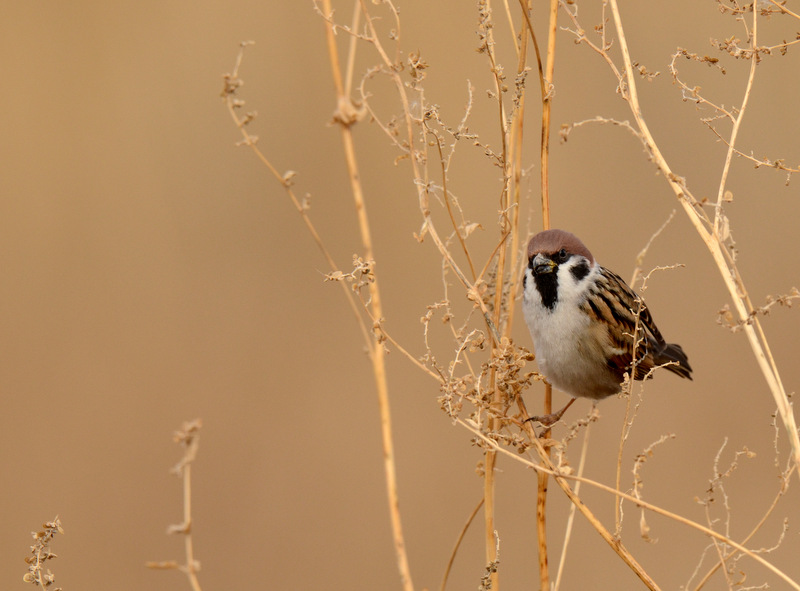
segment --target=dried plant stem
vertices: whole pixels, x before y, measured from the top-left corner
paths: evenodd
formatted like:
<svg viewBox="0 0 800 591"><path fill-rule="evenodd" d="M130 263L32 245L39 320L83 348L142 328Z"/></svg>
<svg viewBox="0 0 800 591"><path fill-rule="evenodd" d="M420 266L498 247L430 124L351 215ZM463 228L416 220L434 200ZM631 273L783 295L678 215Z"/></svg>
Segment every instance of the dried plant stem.
<svg viewBox="0 0 800 591"><path fill-rule="evenodd" d="M192 517L191 466L197 455L199 444L199 431L203 422L199 419L184 423L179 431L175 432L173 439L184 448L183 457L171 471L182 479L183 497L183 519L182 523L170 526L167 530L167 534L180 534L184 538L185 564L180 564L176 561L154 562L147 562L146 567L154 569L178 569L186 575L193 591L201 591L201 587L197 576L200 566L194 555L192 532Z"/></svg>
<svg viewBox="0 0 800 591"><path fill-rule="evenodd" d="M548 31L548 44L543 83L540 156L541 160L541 185L542 227L545 231L550 228L549 162L550 131L551 119L552 94L551 90L554 76L558 7L558 0L551 0ZM537 541L539 560L540 588L544 590L550 589L547 549L546 522L546 504L549 475L540 471L537 475ZM546 382L544 395L543 416L552 413L552 386ZM550 432L547 428L542 437L548 437ZM549 456L549 448L543 451Z"/></svg>
<svg viewBox="0 0 800 591"><path fill-rule="evenodd" d="M621 490L621 480L623 457L625 442L633 421L632 410L632 386L633 380L631 380L627 391L625 415L621 427L618 449L615 476L615 486L617 490ZM616 498L614 505L615 527L615 536L621 536L622 531L622 498ZM635 335L640 334L638 325L639 319L637 314ZM634 344L634 351L636 346Z"/></svg>
<svg viewBox="0 0 800 591"><path fill-rule="evenodd" d="M644 142L657 166L664 175L692 224L708 249L728 290L754 355L771 392L788 435L795 464L800 465L800 439L792 409L758 318L751 314L752 310L744 284L724 245L718 231L719 211L715 217L714 231L710 231L694 204L698 203L688 190L681 178L674 174L659 149L643 117L638 97L634 70L623 28L617 0L609 0L624 65L624 75L627 82L624 93ZM738 120L742 115L751 90L755 67L753 62ZM753 22L751 42L755 48L758 10L753 10ZM729 146L733 146L735 142L729 141ZM727 176L727 165L723 172ZM720 185L724 187L724 176ZM752 60L758 59L754 53ZM734 129L739 129L736 123Z"/></svg>
<svg viewBox="0 0 800 591"><path fill-rule="evenodd" d="M352 291L345 282L339 282L358 323L371 360L378 397L384 455L384 466L390 515L397 562L404 590L413 591L412 583L400 518L390 412L383 346L372 337L364 322ZM339 271L338 267L307 214L307 209L294 193L291 187L291 175L281 175L256 145L256 139L245 130L246 120L239 117L236 110L238 106L234 98L236 86L231 86L222 93L230 114L243 136L245 143L283 186L332 271ZM369 226L360 185L349 126L342 121L343 140L363 243L367 260L374 260ZM368 312L373 318L379 319L383 318L380 296L376 280L369 285L371 308ZM331 59L337 93L344 91L338 60ZM231 79L238 82L238 72L245 44L242 44ZM336 50L331 26L328 21L327 27L329 46ZM350 104L342 102L342 95L338 93L339 103L338 115L344 116L343 107ZM327 13L331 14L329 1L323 0Z"/></svg>
<svg viewBox="0 0 800 591"><path fill-rule="evenodd" d="M504 7L510 32L510 39L512 40L516 54L519 56L521 50L519 44L517 40L517 34L514 26L514 22L512 14L510 5L508 0L503 0Z"/></svg>
<svg viewBox="0 0 800 591"><path fill-rule="evenodd" d="M540 589L545 590L550 588L547 546L546 513L546 504L548 488L549 474L542 472L537 472L537 498L536 509L537 543L540 582ZM545 393L543 407L543 414L548 416L552 411L552 388L549 383L545 383ZM547 428L542 433L543 438L549 437L551 429ZM549 459L549 447L541 450Z"/></svg>
<svg viewBox="0 0 800 591"><path fill-rule="evenodd" d="M369 353L377 390L380 413L385 474L387 485L387 492L396 556L404 590L413 591L399 510L399 506L387 382L383 346L372 337L364 322L352 291L345 282L339 282L357 321ZM332 271L339 271L338 267L309 217L305 206L297 197L291 187L291 175L281 175L256 145L256 139L245 130L246 120L239 117L236 110L238 106L234 98L236 86L230 86L223 93L229 113L244 137L244 142L283 186ZM341 123L345 151L366 259L374 260L371 237L359 179L352 138L347 120L343 119ZM343 102L344 87L337 59L331 58L339 105L338 116L345 117L343 107L350 105L348 96ZM376 280L369 284L371 306L367 311L374 320L383 318L380 296ZM237 81L245 44L243 44L230 79ZM336 47L329 21L327 27L329 45L335 53ZM352 70L353 56L348 60L348 88ZM327 13L332 9L328 1L323 0ZM403 353L413 360L406 350L402 349ZM351 51L356 47L352 44Z"/></svg>
<svg viewBox="0 0 800 591"><path fill-rule="evenodd" d="M487 542L494 539L494 524L495 480L494 478L497 454L494 450L490 450L485 453L484 462L484 496L483 494L484 518L485 552L487 565L497 561L496 547L495 543L491 545ZM496 570L490 573L491 585L490 587L493 591L499 589L499 574Z"/></svg>
<svg viewBox="0 0 800 591"><path fill-rule="evenodd" d="M446 208L452 225L468 263L471 277L474 283L477 279L472 257L467 246L465 236L457 221L453 210L452 199L448 187L448 176L445 164L445 157L442 148L442 143L437 135L435 138L441 170L442 186L442 191Z"/></svg>
<svg viewBox="0 0 800 591"><path fill-rule="evenodd" d="M800 19L800 15L792 11L787 8L781 3L780 3L775 0L769 0L769 2L780 9L782 13L788 14L792 16L797 19Z"/></svg>
<svg viewBox="0 0 800 591"><path fill-rule="evenodd" d="M26 573L23 577L23 581L31 584L44 590L48 589L54 584L55 576L50 570L45 568L47 562L58 557L52 551L50 545L56 534L63 534L64 530L58 516L42 525L43 529L32 533L34 543L30 547L30 555L25 558L28 568ZM61 591L61 588L54 588L54 591Z"/></svg>
<svg viewBox="0 0 800 591"><path fill-rule="evenodd" d="M542 98L543 109L542 114L541 159L541 193L543 229L546 230L550 228L549 169L549 153L552 95L551 89L553 84L554 74L558 8L559 0L550 0L550 14L548 32L548 45L546 65L544 75L544 94Z"/></svg>
<svg viewBox="0 0 800 591"><path fill-rule="evenodd" d="M523 0L519 0L527 31L530 35L535 50L540 84L542 108L540 149L542 221L543 229L550 229L549 182L549 160L550 120L552 92L551 92L555 61L555 47L557 27L558 0L551 0L548 33L548 44L546 65L543 69L539 47L530 17L530 3ZM538 557L541 589L550 589L547 551L546 522L546 501L549 475L541 472L537 474L537 497L536 512ZM521 155L522 123L520 118L515 147L517 151L515 201L519 204L519 190L521 167L519 159ZM549 383L545 383L543 414L547 415L552 412L552 389ZM519 252L519 229L516 225L513 243L513 253ZM517 301L518 279L512 278L512 302ZM517 270L517 276L521 275L521 270L512 264L512 269ZM509 327L513 318L513 307L509 317ZM549 430L545 430L542 437L547 437ZM524 57L524 48L520 57ZM523 34L523 41L528 38Z"/></svg>
<svg viewBox="0 0 800 591"><path fill-rule="evenodd" d="M245 47L250 43L244 41L240 46L235 65L229 79L233 84L227 84L222 96L225 101L229 114L243 137L242 143L248 147L281 185L297 211L308 231L327 263L332 272L339 271L338 267L315 227L308 214L308 209L297 196L292 188L291 173L281 175L272 163L256 144L257 138L249 134L246 128L247 120L240 117L237 111L238 105L235 95L239 80L238 75ZM339 282L349 306L353 313L365 342L368 346L373 341L360 313L358 305L352 291L345 282Z"/></svg>
<svg viewBox="0 0 800 591"><path fill-rule="evenodd" d="M723 200L725 191L726 183L730 169L731 162L735 153L735 145L739 130L746 110L753 85L758 59L758 54L754 53L750 60L750 68L743 98L742 103L738 111L737 115L734 119L729 138L726 142L728 147L718 189L713 231L714 235L719 234ZM757 47L757 25L758 21L756 17L757 11L754 7L753 13L754 13L751 42L753 47Z"/></svg>
<svg viewBox="0 0 800 591"><path fill-rule="evenodd" d="M524 84L519 86L516 105L512 112L512 120L510 126L506 124L502 92L502 83L496 61L491 27L486 26L487 39L486 50L496 81L500 120L500 130L503 141L504 188L501 200L501 234L511 236L510 253L505 238L501 243L498 252L496 277L498 282L505 282L506 267L515 275L509 280L509 301L503 327L504 338L510 338L515 306L518 281L519 228L522 172L522 156L526 93ZM494 467L496 463L495 452L487 451L485 461L487 468L485 472L485 543L488 564L497 560L496 529L494 523ZM516 45L516 32L514 38L518 55L517 80L524 80L527 68L528 35L523 23L520 44ZM495 289L494 320L496 325L500 326L504 289L499 284ZM494 369L490 378L490 387L495 389L494 402L499 406L502 402L502 393L496 387ZM489 429L495 431L500 427L500 418L491 417ZM492 589L497 589L499 584L498 574L495 570L491 575ZM513 30L509 5L505 2L506 12ZM529 6L522 2L523 12L527 18Z"/></svg>
<svg viewBox="0 0 800 591"><path fill-rule="evenodd" d="M581 482L600 490L627 500L638 506L687 526L709 537L725 543L759 563L786 582L795 590L800 591L800 584L784 572L755 552L726 536L707 527L661 507L588 478L559 472L544 452L541 441L532 434L529 435L543 463L537 464L522 457L514 451L501 446L470 423L461 419L456 419L460 424L496 451L537 471L544 471L551 475L587 520L610 546L650 589L655 590L659 588L624 546L619 539L613 536L581 500L569 485L568 481ZM526 431L533 429L526 423Z"/></svg>
<svg viewBox="0 0 800 591"><path fill-rule="evenodd" d="M386 329L381 326L381 335L399 352L411 363L421 371L438 382L441 380L441 376L428 367L413 355L396 340L393 337ZM375 326L379 325L379 320L371 316L370 310L366 308L366 312Z"/></svg>
<svg viewBox="0 0 800 591"><path fill-rule="evenodd" d="M192 591L201 591L199 580L197 576L199 565L194 556L192 530L192 507L191 466L196 457L199 444L199 430L202 424L199 419L192 422L184 424L182 429L176 433L174 440L185 447L184 456L173 471L182 477L183 491L183 523L168 528L168 533L178 533L184 536L185 564L178 568L187 575Z"/></svg>
<svg viewBox="0 0 800 591"><path fill-rule="evenodd" d="M542 443L535 433L531 424L528 422L523 425L539 456L542 464L536 464L510 452L504 448L500 448L501 451L539 472L545 472L549 475L554 476L555 481L573 504L584 516L600 535L651 591L656 591L660 589L655 582L633 556L624 546L620 540L611 534L608 530L583 502L578 495L569 485L565 476L556 469ZM617 493L611 488L587 479L570 476L570 478L580 482L586 482ZM493 446L499 448L496 442L492 441L483 434L478 434L483 440L489 442ZM524 403L521 399L517 402L523 414L527 415ZM471 432L476 430L469 425L463 423Z"/></svg>
<svg viewBox="0 0 800 591"><path fill-rule="evenodd" d="M465 535L484 503L484 499L481 498L467 519L455 543L446 567L440 587L440 591L445 591L446 586L449 575L456 556Z"/></svg>
<svg viewBox="0 0 800 591"><path fill-rule="evenodd" d="M566 561L566 557L573 527L576 506L572 503L566 525L564 541L557 571L556 578L552 591L557 591L560 587L562 576ZM591 427L591 423L588 423L585 430L577 474L579 478L583 476L587 455L588 457L588 444ZM581 481L576 481L574 489L575 495L579 494Z"/></svg>
<svg viewBox="0 0 800 591"><path fill-rule="evenodd" d="M510 204L509 191L511 172L509 134L504 99L504 84L502 73L495 56L491 4L491 0L483 0L479 5L481 13L481 29L485 36L484 50L489 59L490 67L495 83L495 97L497 102L499 130L502 144L503 188L500 201L501 217L500 225L501 235L507 235L509 231L509 222L508 217ZM494 564L497 560L497 552L495 516L495 483L496 451L486 450L484 460L484 544L487 564ZM503 239L497 256L496 279L492 319L494 326L499 327L501 318L506 257L506 243ZM492 404L498 407L502 404L502 394L496 384L496 369L492 368L489 380L489 389L493 391ZM499 591L499 573L496 568L488 572L490 588L494 591ZM488 428L493 433L501 428L501 418L490 414Z"/></svg>
<svg viewBox="0 0 800 591"><path fill-rule="evenodd" d="M511 200L513 204L509 206L511 239L509 268L511 275L509 282L508 308L504 332L505 336L510 337L516 305L518 289L520 284L521 270L518 265L517 259L520 253L520 234L519 227L523 166L522 161L526 99L527 93L525 87L521 87L518 99L518 104L513 114L513 124L511 128L511 152L509 156L512 160L511 173L513 181L513 196ZM520 34L521 40L519 47L517 71L517 78L526 77L528 44L527 24L523 24ZM530 6L523 6L523 13L527 16Z"/></svg>
<svg viewBox="0 0 800 591"><path fill-rule="evenodd" d="M198 567L194 557L193 544L193 539L191 529L192 518L191 491L191 464L187 463L183 468L183 490L184 520L185 530L184 541L186 560L186 565L184 570L193 591L201 591L199 580L197 576Z"/></svg>
<svg viewBox="0 0 800 591"><path fill-rule="evenodd" d="M356 51L356 45L359 39L355 36L351 36L347 56L347 65L344 82L344 89L337 88L337 96L343 96L349 99L352 95L352 86L354 78ZM361 12L359 8L358 0L354 0L353 13L353 17L351 27L352 32L358 30ZM331 61L332 72L338 65L338 60L335 67L333 61L334 55L329 50L329 57ZM330 44L330 36L326 39Z"/></svg>
<svg viewBox="0 0 800 591"><path fill-rule="evenodd" d="M548 92L548 85L546 81L541 56L540 50L533 26L531 21L530 8L530 2L526 2L526 0L519 0L525 22L533 43L536 56L541 95L543 101Z"/></svg>
<svg viewBox="0 0 800 591"><path fill-rule="evenodd" d="M525 40L525 30L529 33L533 45L536 61L538 77L542 101L544 101L548 91L548 86L545 80L544 68L542 62L542 57L534 29L531 20L531 0L519 0L520 5L525 24L524 29L521 35ZM523 254L516 266L512 266L513 275L510 287L509 300L511 302L508 319L508 326L513 325L514 312L517 307L513 304L518 301L521 283L520 278L527 260L525 253L521 251L519 244L522 235L519 231L518 216L515 226L516 231L512 241L513 253ZM515 203L520 204L522 163L521 158L522 123L520 119L519 126L517 158L515 173ZM521 98L521 109L524 113L524 104L525 94ZM527 50L527 44L523 43L524 52L520 56L524 58Z"/></svg>
<svg viewBox="0 0 800 591"><path fill-rule="evenodd" d="M402 148L409 156L415 186L417 190L419 207L423 217L423 223L418 238L421 242L426 236L430 236L446 264L453 272L466 291L466 296L481 312L493 344L500 344L500 335L491 313L486 305L476 282L471 282L454 259L445 242L439 235L431 216L429 190L421 169L421 162L426 158L425 145L417 152L414 126L421 122L412 115L407 88L399 73L403 69L389 58L376 32L373 21L364 0L359 1L369 35L361 38L372 44L380 56L385 72L394 82L402 108L407 145ZM397 11L390 0L383 1L390 8L397 18ZM364 106L375 119L380 120L371 109L369 103L365 102ZM325 16L327 22L333 27L329 14ZM366 99L366 94L362 89L362 96Z"/></svg>
<svg viewBox="0 0 800 591"><path fill-rule="evenodd" d="M742 545L746 544L761 528L774 511L778 503L785 493L788 487L788 482L792 472L796 469L796 465L793 465L784 477L783 484L776 495L771 504L762 517L756 524L748 534L740 543ZM729 552L707 572L698 584L694 587L694 591L700 591L701 589L719 569L723 567L725 561L733 557L738 552L734 550Z"/></svg>
<svg viewBox="0 0 800 591"><path fill-rule="evenodd" d="M400 512L388 385L385 364L385 348L379 343L373 340L369 347L369 355L372 365L379 406L386 485L389 508L397 565L400 575L404 591L413 591L413 586L404 537ZM356 120L345 116L342 112L343 107L350 106L350 96L345 94L345 88L340 67L334 27L326 20L326 36L333 78L337 94L338 110L336 120L339 124L351 187L365 258L369 260L375 260L370 226L355 152L351 126ZM377 274L368 285L370 300L370 312L373 318L383 319L382 304ZM321 0L326 15L332 14L331 0ZM356 44L352 43L350 48L351 54L348 63L353 63Z"/></svg>
<svg viewBox="0 0 800 591"><path fill-rule="evenodd" d="M550 588L550 584L547 545L546 514L546 504L549 479L549 475L543 472L537 472L537 479L536 525L537 531L537 543L540 585L540 589L545 590ZM549 449L544 451L549 454Z"/></svg>

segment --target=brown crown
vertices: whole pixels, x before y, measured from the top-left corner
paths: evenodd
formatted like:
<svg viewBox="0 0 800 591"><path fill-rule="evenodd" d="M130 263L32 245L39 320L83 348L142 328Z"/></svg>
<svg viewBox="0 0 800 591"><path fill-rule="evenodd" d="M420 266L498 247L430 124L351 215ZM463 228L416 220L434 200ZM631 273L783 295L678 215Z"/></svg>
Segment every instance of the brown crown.
<svg viewBox="0 0 800 591"><path fill-rule="evenodd" d="M578 237L571 233L560 229L552 229L538 233L530 240L528 248L528 259L540 253L550 255L559 251L563 248L569 253L581 255L588 259L591 264L595 263L591 253Z"/></svg>

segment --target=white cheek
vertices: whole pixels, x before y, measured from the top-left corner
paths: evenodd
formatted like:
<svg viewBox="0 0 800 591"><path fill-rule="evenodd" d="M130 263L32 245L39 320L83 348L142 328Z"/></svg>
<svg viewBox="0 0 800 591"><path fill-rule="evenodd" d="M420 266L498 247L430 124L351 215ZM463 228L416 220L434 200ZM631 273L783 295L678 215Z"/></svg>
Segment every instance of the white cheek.
<svg viewBox="0 0 800 591"><path fill-rule="evenodd" d="M558 268L559 288L559 302L569 303L577 307L583 302L587 295L591 285L595 283L600 272L598 264L593 265L585 276L580 279L576 278L570 270L576 266L581 262L573 260Z"/></svg>
<svg viewBox="0 0 800 591"><path fill-rule="evenodd" d="M536 292L532 271L530 267L526 267L524 274L524 279L523 300L526 301Z"/></svg>
<svg viewBox="0 0 800 591"><path fill-rule="evenodd" d="M545 310L539 291L537 289L531 268L526 268L525 273L525 281L523 293L523 311L527 321L530 314L537 314Z"/></svg>

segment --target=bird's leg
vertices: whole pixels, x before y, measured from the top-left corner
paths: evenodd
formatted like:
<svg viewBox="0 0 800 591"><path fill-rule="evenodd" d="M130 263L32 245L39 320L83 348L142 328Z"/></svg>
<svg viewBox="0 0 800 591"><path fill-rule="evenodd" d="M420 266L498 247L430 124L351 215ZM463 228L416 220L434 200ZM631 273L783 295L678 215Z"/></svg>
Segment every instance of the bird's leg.
<svg viewBox="0 0 800 591"><path fill-rule="evenodd" d="M572 398L562 409L557 412L546 415L529 417L525 422L532 421L538 422L545 427L549 427L561 419L561 418L568 408L575 402L576 398Z"/></svg>

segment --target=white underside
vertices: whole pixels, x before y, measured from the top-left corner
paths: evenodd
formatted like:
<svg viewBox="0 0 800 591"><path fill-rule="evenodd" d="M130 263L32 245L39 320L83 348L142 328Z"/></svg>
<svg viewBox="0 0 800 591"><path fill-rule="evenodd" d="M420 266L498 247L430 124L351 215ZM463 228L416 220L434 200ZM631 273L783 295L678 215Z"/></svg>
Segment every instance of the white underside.
<svg viewBox="0 0 800 591"><path fill-rule="evenodd" d="M555 388L573 396L600 399L619 392L620 384L606 362L609 344L606 331L591 328L591 319L578 307L584 300L590 284L594 282L599 274L599 267L596 263L588 275L580 281L576 281L565 265L559 268L558 300L552 309L546 308L543 304L530 269L526 269L526 284L523 297L524 315L534 343L536 359L542 373Z"/></svg>

